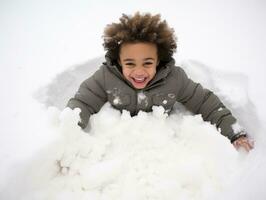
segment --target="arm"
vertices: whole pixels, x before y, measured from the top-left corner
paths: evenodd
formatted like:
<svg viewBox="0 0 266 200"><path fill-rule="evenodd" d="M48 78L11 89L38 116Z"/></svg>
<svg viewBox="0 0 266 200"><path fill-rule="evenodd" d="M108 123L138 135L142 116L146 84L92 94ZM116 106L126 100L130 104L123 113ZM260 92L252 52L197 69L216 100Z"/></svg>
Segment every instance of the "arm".
<svg viewBox="0 0 266 200"><path fill-rule="evenodd" d="M218 130L220 130L222 135L226 136L232 143L238 139L247 135L243 131L235 132L232 126L237 122L236 118L232 114L229 109L227 109L217 96L211 91L202 87L201 84L193 82L192 80L188 78L186 74L182 68L178 68L178 83L180 87L177 100L182 103L191 111L196 114L202 114L203 120L208 121L216 126Z"/></svg>
<svg viewBox="0 0 266 200"><path fill-rule="evenodd" d="M80 116L81 120L78 124L82 129L86 128L88 122L91 115L98 112L106 101L107 101L107 98L105 90L104 75L104 70L105 69L101 68L99 70L94 73L91 77L82 82L78 90L74 96L74 97L69 100L66 106L71 108L72 109L79 107L81 110Z"/></svg>

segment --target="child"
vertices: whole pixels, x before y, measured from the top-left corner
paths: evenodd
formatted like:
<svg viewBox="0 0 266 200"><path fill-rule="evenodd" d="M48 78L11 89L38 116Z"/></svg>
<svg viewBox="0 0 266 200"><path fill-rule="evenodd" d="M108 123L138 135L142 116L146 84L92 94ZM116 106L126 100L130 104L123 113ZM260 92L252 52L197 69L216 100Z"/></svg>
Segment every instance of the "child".
<svg viewBox="0 0 266 200"><path fill-rule="evenodd" d="M98 112L107 101L115 108L121 110L125 109L130 111L131 115L135 115L141 110L148 112L152 110L152 105L163 106L168 113L171 110L175 102L180 102L188 109L196 114L201 114L204 120L210 122L220 129L222 134L227 137L236 148L243 147L248 151L253 148L253 144L243 130L239 132L235 132L233 127L236 122L236 120L215 94L209 90L203 88L200 84L196 83L189 79L182 68L175 66L175 61L172 56L176 49L176 39L173 29L168 27L167 21L160 21L160 14L152 16L150 13L142 14L138 12L133 16L123 14L120 19L120 23L114 23L110 24L105 28L103 37L104 41L103 45L107 52L105 56L106 60L98 70L89 78L83 81L74 97L69 100L67 106L73 109L77 107L81 109L79 126L85 129L91 115Z"/></svg>

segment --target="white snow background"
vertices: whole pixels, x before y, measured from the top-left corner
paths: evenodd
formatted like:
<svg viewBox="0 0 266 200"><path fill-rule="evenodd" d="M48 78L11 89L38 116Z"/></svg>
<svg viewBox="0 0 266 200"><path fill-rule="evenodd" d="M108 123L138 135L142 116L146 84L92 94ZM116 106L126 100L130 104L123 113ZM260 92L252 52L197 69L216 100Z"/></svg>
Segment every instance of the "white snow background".
<svg viewBox="0 0 266 200"><path fill-rule="evenodd" d="M0 1L0 83L1 87L0 178L0 199L189 199L229 199L258 200L266 198L264 186L266 181L265 134L265 72L266 43L265 14L266 5L264 1L191 1L101 1L18 1ZM182 66L191 78L214 91L231 110L241 124L255 140L255 149L248 154L242 151L237 152L227 140L209 123L203 122L200 115L194 115L186 111L181 105L176 105L173 115L166 116L161 107L155 107L152 113L141 112L132 119L126 111L121 114L106 104L100 112L91 118L91 130L86 129L84 133L76 124L78 120L78 110L63 109L67 101L74 93L80 83L97 69L104 60L101 34L106 24L116 21L124 13L131 14L138 10L161 14L175 30L178 37L178 50L175 56L178 65Z"/></svg>

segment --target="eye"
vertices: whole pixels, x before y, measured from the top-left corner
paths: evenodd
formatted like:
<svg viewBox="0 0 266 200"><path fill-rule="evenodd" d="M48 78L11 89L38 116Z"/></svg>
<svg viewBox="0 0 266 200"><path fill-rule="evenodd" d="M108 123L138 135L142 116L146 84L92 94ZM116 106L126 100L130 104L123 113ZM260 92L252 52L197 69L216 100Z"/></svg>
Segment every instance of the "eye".
<svg viewBox="0 0 266 200"><path fill-rule="evenodd" d="M151 62L146 62L145 64L144 62L144 67L147 68L153 67L152 66L153 63Z"/></svg>
<svg viewBox="0 0 266 200"><path fill-rule="evenodd" d="M128 68L132 68L136 65L133 63L125 63L125 64Z"/></svg>

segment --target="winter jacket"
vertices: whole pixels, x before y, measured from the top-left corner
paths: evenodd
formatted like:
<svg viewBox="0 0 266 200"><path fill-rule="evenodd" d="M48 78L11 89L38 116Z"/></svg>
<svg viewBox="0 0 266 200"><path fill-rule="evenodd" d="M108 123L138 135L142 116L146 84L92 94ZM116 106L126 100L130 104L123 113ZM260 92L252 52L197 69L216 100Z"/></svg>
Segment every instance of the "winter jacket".
<svg viewBox="0 0 266 200"><path fill-rule="evenodd" d="M68 101L67 106L73 109L77 107L81 109L79 127L84 128L87 126L89 119L92 114L97 113L106 102L108 102L115 108L121 111L124 109L129 111L132 116L137 114L140 110L149 112L152 111L152 105L163 106L166 112L170 112L176 102L182 103L187 109L196 114L201 114L204 121L208 121L216 126L218 130L232 142L240 136L240 133L235 133L232 126L236 121L235 117L230 112L213 92L207 89L203 88L201 84L196 83L189 79L185 72L181 67L175 66L175 61L173 58L168 62L158 67L155 77L151 80L145 88L140 90L134 88L130 82L124 78L119 65L113 64L107 54L105 55L106 60L92 76L82 82L74 97Z"/></svg>

